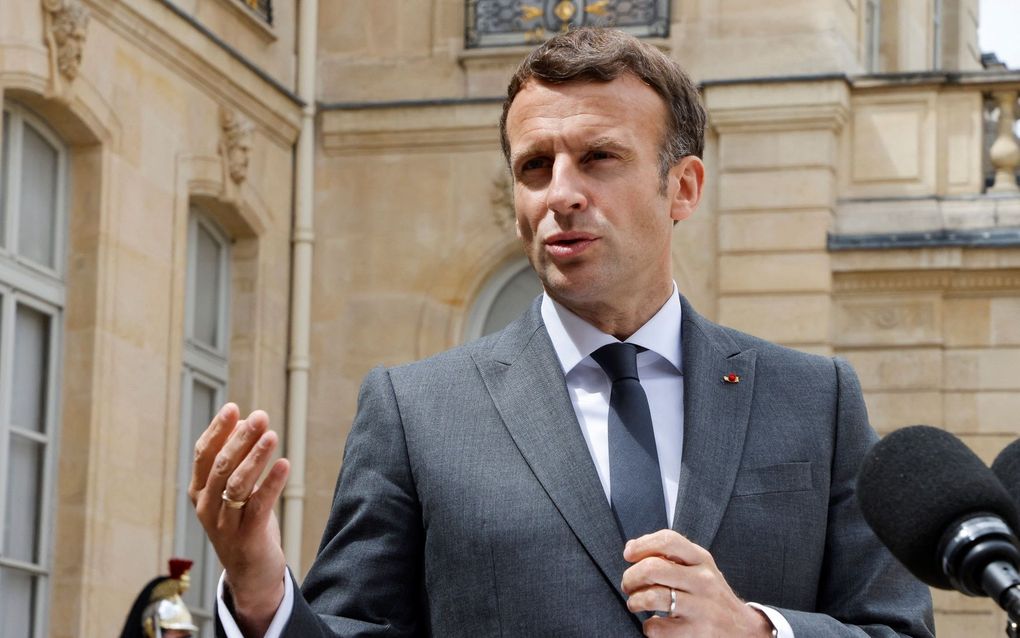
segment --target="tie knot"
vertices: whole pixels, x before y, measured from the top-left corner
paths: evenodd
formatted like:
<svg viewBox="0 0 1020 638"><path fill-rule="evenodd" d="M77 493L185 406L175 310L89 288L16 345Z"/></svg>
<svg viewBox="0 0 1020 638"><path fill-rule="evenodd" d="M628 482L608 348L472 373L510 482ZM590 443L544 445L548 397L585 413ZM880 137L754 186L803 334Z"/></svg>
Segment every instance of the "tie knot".
<svg viewBox="0 0 1020 638"><path fill-rule="evenodd" d="M614 343L603 346L590 355L601 367L613 383L628 378L639 380L636 359L637 353L645 349L630 343Z"/></svg>

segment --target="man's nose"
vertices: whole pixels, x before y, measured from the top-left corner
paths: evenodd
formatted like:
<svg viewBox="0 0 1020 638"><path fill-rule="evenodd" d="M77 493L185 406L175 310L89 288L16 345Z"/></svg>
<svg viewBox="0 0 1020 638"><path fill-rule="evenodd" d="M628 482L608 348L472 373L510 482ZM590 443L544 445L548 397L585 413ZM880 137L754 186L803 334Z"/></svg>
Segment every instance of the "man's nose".
<svg viewBox="0 0 1020 638"><path fill-rule="evenodd" d="M547 196L547 208L553 212L563 214L582 211L587 207L587 200L583 177L575 164L568 160L556 160L553 165Z"/></svg>

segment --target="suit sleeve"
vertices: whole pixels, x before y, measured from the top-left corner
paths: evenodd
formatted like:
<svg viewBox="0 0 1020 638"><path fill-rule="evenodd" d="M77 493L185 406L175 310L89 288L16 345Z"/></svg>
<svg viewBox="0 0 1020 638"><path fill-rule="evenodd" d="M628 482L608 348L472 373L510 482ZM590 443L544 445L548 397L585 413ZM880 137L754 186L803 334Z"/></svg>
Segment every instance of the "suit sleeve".
<svg viewBox="0 0 1020 638"><path fill-rule="evenodd" d="M934 637L934 626L931 597L928 588L907 572L883 546L864 521L855 496L856 475L866 453L878 438L869 423L858 379L848 363L836 357L835 362L837 403L826 540L826 549L816 613L784 609L779 610L792 626L796 638L806 638L814 636Z"/></svg>
<svg viewBox="0 0 1020 638"><path fill-rule="evenodd" d="M404 637L428 635L422 570L423 536L421 510L411 472L402 423L389 374L379 367L368 374L360 391L357 414L347 444L330 514L316 559L302 585L302 592L295 595L293 613L282 635L286 638L309 637Z"/></svg>

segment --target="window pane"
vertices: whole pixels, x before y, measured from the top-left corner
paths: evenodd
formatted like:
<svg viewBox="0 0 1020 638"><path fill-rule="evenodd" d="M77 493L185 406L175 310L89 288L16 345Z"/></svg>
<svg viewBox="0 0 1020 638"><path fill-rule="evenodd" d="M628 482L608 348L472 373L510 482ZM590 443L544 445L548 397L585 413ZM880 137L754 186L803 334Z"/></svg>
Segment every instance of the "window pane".
<svg viewBox="0 0 1020 638"><path fill-rule="evenodd" d="M208 426L216 412L216 388L194 379L192 391L192 408L191 413L192 417L191 424L190 439L188 448L191 449L202 433Z"/></svg>
<svg viewBox="0 0 1020 638"><path fill-rule="evenodd" d="M202 225L198 224L195 273L195 288L193 292L193 338L211 347L219 349L220 345L218 332L220 312L220 267L222 246Z"/></svg>
<svg viewBox="0 0 1020 638"><path fill-rule="evenodd" d="M27 123L23 128L20 206L18 221L18 253L38 263L54 267L54 250L56 218L56 204L58 151Z"/></svg>
<svg viewBox="0 0 1020 638"><path fill-rule="evenodd" d="M2 637L7 638L31 638L33 632L34 588L35 576L11 569L0 569L0 619L2 619Z"/></svg>
<svg viewBox="0 0 1020 638"><path fill-rule="evenodd" d="M12 423L17 426L40 432L45 432L50 324L49 316L30 307L19 304L17 308L15 331L15 354L12 401Z"/></svg>
<svg viewBox="0 0 1020 638"><path fill-rule="evenodd" d="M191 585L184 598L189 607L194 610L211 610L210 602L214 594L214 585L207 576L210 570L218 570L215 555L193 510L189 507L186 511L184 549L186 557L195 562L191 572ZM188 447L190 449L216 413L216 388L198 380L192 382L190 438Z"/></svg>
<svg viewBox="0 0 1020 638"><path fill-rule="evenodd" d="M6 512L4 526L4 555L16 559L32 563L38 563L38 547L39 517L41 509L43 470L45 448L44 444L11 433L7 477Z"/></svg>
<svg viewBox="0 0 1020 638"><path fill-rule="evenodd" d="M191 581L190 586L184 597L186 604L193 609L208 609L212 593L207 586L205 571L210 562L216 560L214 553L209 551L209 543L193 509L189 508L187 515L185 545L185 557L194 561L191 573Z"/></svg>
<svg viewBox="0 0 1020 638"><path fill-rule="evenodd" d="M8 187L7 182L8 178L7 174L9 165L9 134L10 128L9 121L10 117L8 113L4 110L2 125L2 140L0 140L0 246L4 245L5 232L6 206L6 202Z"/></svg>
<svg viewBox="0 0 1020 638"><path fill-rule="evenodd" d="M515 319L529 307L534 298L542 292L542 286L535 272L529 267L525 267L508 281L499 292L493 302L486 317L482 334L488 334L498 331Z"/></svg>

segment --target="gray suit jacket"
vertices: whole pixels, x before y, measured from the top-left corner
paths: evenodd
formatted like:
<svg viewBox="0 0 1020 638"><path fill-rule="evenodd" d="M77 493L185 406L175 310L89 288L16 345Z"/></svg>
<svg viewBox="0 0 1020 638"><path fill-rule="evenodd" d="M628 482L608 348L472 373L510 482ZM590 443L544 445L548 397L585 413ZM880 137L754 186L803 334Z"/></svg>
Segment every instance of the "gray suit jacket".
<svg viewBox="0 0 1020 638"><path fill-rule="evenodd" d="M640 620L627 611L621 587L623 543L567 395L565 381L536 302L527 313L500 333L406 367L373 370L365 380L319 555L309 572L284 635L289 636L641 636ZM866 450L875 440L854 372L842 361L795 352L708 322L683 301L684 446L674 529L711 552L730 585L744 599L780 608L798 637L933 635L930 593L898 565L865 526L854 499L855 474ZM742 377L738 385L721 381L729 372Z"/></svg>

